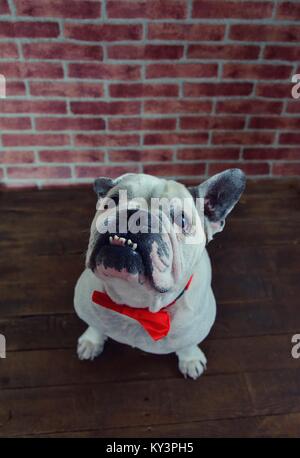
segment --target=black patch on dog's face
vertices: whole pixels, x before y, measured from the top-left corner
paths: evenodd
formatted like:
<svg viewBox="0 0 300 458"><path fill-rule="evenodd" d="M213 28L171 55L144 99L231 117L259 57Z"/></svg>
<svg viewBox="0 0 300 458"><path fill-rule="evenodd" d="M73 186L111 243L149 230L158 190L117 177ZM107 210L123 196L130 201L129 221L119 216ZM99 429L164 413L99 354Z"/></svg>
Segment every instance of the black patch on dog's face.
<svg viewBox="0 0 300 458"><path fill-rule="evenodd" d="M102 265L106 268L110 267L120 271L124 269L131 274L137 273L145 276L153 285L153 266L151 258L151 254L153 243L156 243L158 256L162 259L170 259L169 247L160 234L142 233L133 234L129 232L125 233L112 233L100 234L91 255L88 267L95 271L98 265ZM130 246L111 245L108 238L116 235L120 238L130 239L132 242L137 244L137 249L133 250Z"/></svg>

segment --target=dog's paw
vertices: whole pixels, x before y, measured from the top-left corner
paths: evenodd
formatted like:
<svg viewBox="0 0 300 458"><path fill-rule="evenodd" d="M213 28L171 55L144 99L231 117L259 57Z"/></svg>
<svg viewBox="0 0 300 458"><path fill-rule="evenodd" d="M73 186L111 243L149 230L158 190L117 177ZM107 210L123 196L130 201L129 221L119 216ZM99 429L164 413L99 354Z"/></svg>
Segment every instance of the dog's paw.
<svg viewBox="0 0 300 458"><path fill-rule="evenodd" d="M96 343L86 339L87 338L79 338L78 342L77 351L78 358L81 360L93 360L102 353L103 349L103 344L101 343Z"/></svg>
<svg viewBox="0 0 300 458"><path fill-rule="evenodd" d="M207 360L203 352L196 346L191 352L190 358L186 354L184 358L179 358L179 371L183 374L185 378L189 377L195 380L200 377L206 368Z"/></svg>
<svg viewBox="0 0 300 458"><path fill-rule="evenodd" d="M80 360L92 360L96 357L102 353L104 345L106 338L96 329L90 326L80 337L78 340L77 351L78 356Z"/></svg>

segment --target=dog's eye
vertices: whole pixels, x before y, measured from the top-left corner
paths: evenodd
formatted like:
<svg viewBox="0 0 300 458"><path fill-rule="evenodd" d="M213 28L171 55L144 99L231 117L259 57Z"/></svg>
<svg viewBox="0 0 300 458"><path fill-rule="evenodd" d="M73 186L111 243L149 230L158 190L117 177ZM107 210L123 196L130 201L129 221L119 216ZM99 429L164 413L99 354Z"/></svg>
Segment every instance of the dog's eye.
<svg viewBox="0 0 300 458"><path fill-rule="evenodd" d="M113 194L109 196L111 200L112 199L114 201L115 205L118 205L119 203L119 193L114 193L116 194Z"/></svg>
<svg viewBox="0 0 300 458"><path fill-rule="evenodd" d="M174 223L181 229L183 233L188 233L190 228L190 225L187 217L184 213L184 212L179 213L181 214L175 215L174 219Z"/></svg>

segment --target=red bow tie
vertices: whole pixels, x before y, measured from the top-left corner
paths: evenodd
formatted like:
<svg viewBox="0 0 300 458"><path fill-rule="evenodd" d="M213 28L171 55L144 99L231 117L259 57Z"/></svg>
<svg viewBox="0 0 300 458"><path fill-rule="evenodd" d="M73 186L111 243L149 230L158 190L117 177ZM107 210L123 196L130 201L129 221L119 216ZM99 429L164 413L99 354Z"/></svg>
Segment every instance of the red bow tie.
<svg viewBox="0 0 300 458"><path fill-rule="evenodd" d="M141 325L152 338L152 339L156 341L164 337L169 333L170 327L170 318L166 308L174 304L184 293L190 286L193 276L191 276L186 286L180 295L172 302L156 313L151 312L147 309L143 308L135 308L125 305L116 303L105 293L98 291L94 291L92 295L92 301L100 306L101 306L127 316L138 321Z"/></svg>

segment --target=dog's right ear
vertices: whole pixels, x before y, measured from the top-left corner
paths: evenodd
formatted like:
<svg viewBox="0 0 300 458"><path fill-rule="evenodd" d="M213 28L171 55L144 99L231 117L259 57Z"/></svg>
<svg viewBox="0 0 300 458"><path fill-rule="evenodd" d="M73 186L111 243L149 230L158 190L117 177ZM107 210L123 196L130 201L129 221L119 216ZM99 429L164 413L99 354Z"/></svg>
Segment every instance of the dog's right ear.
<svg viewBox="0 0 300 458"><path fill-rule="evenodd" d="M113 179L105 177L100 177L96 179L94 183L94 190L97 195L98 199L103 198L108 192L111 189L115 186L115 182Z"/></svg>

